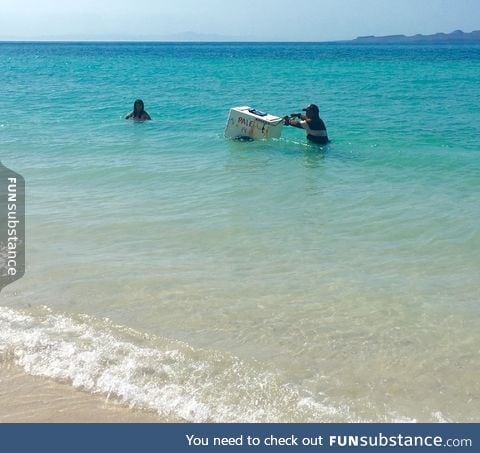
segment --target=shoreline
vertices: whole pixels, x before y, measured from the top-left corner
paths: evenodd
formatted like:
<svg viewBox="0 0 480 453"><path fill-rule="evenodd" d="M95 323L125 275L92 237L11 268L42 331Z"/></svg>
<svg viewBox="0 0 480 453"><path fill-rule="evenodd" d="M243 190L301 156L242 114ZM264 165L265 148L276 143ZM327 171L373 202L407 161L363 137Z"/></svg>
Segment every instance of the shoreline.
<svg viewBox="0 0 480 453"><path fill-rule="evenodd" d="M129 407L115 400L108 400L106 396L86 393L67 384L58 382L51 379L26 374L19 366L8 364L0 364L0 423L165 423L178 422L178 420L170 420L151 411Z"/></svg>

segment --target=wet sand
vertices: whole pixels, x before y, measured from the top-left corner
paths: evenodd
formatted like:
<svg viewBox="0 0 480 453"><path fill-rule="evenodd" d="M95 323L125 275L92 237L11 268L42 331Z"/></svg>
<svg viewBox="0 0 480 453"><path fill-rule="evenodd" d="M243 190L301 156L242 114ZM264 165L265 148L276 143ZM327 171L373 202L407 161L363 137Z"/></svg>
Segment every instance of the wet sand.
<svg viewBox="0 0 480 453"><path fill-rule="evenodd" d="M116 401L108 401L105 395L92 395L72 387L66 383L61 383L45 378L27 375L19 367L0 365L0 423L13 422L83 422L87 423L98 422L135 422L150 423L175 421L161 418L156 413L128 407Z"/></svg>

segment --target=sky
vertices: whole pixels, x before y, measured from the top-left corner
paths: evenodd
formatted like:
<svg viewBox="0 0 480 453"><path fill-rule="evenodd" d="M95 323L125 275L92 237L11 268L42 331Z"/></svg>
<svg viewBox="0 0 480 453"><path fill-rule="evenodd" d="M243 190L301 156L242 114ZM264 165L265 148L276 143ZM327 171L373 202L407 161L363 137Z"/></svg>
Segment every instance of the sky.
<svg viewBox="0 0 480 453"><path fill-rule="evenodd" d="M331 41L349 39L364 35L417 34L430 34L438 32L449 32L459 29L468 32L480 29L480 0L268 0L74 0L0 0L0 40L218 40L299 41Z"/></svg>

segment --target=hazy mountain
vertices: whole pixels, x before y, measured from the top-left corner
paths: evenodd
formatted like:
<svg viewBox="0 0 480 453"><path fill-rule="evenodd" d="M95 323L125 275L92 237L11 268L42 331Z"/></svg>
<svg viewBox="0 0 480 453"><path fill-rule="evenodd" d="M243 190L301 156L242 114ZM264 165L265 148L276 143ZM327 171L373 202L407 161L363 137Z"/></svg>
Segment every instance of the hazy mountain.
<svg viewBox="0 0 480 453"><path fill-rule="evenodd" d="M480 43L480 31L474 31L470 33L465 33L459 29L451 33L439 33L428 35L417 34L412 36L400 35L394 35L378 37L374 36L361 36L351 41L352 43L367 44L379 44L402 43L408 44L409 43L415 44L446 43Z"/></svg>

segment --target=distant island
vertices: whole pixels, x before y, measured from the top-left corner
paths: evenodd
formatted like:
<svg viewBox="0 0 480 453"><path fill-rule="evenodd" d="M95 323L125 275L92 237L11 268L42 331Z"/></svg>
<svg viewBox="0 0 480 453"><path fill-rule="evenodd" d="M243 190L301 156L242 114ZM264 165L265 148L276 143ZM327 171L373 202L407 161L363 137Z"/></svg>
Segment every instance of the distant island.
<svg viewBox="0 0 480 453"><path fill-rule="evenodd" d="M439 33L428 35L417 34L412 36L400 35L380 36L382 37L372 36L362 36L350 41L351 43L366 44L391 44L395 43L404 44L429 44L468 43L480 43L480 30L474 31L470 33L466 33L460 30L456 30L451 33Z"/></svg>

